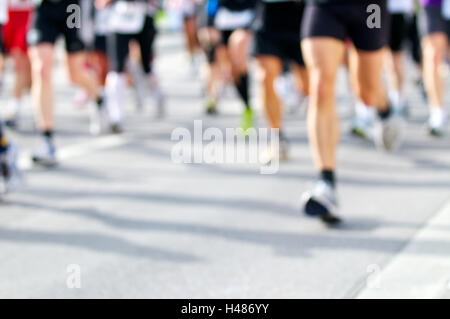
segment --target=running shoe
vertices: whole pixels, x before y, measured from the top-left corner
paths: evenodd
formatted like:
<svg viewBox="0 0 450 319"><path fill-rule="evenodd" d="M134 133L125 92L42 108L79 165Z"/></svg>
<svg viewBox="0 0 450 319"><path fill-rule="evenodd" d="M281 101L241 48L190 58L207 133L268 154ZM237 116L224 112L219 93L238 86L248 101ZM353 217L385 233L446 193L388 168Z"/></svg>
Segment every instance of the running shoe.
<svg viewBox="0 0 450 319"><path fill-rule="evenodd" d="M1 180L0 191L0 198L9 192L19 187L23 182L23 176L18 166L18 148L14 143L10 143L7 150L4 154L0 155L0 168L1 172L0 176Z"/></svg>
<svg viewBox="0 0 450 319"><path fill-rule="evenodd" d="M32 156L32 160L35 164L46 167L53 167L57 166L58 163L56 155L56 149L51 139L49 138L44 138L43 142L42 143L33 154Z"/></svg>
<svg viewBox="0 0 450 319"><path fill-rule="evenodd" d="M244 132L247 132L247 130L253 127L254 123L254 117L253 112L251 108L246 108L242 115L241 122L241 127Z"/></svg>
<svg viewBox="0 0 450 319"><path fill-rule="evenodd" d="M111 133L116 134L121 134L123 133L123 129L121 124L119 123L112 123L110 127Z"/></svg>
<svg viewBox="0 0 450 319"><path fill-rule="evenodd" d="M388 118L383 120L378 120L375 126L374 131L374 141L376 146L387 151L395 151L400 145L403 139L404 121L398 116L393 115Z"/></svg>
<svg viewBox="0 0 450 319"><path fill-rule="evenodd" d="M339 224L342 220L336 216L338 205L334 188L327 182L322 180L319 180L312 189L311 191L305 192L302 196L302 200L304 212L307 216L312 217L318 218L328 226L333 226Z"/></svg>
<svg viewBox="0 0 450 319"><path fill-rule="evenodd" d="M436 137L440 137L438 138L445 136L444 130L439 128L429 128L428 133L429 131L430 136Z"/></svg>
<svg viewBox="0 0 450 319"><path fill-rule="evenodd" d="M372 127L365 122L366 121L361 121L361 119L355 118L353 121L352 125L351 130L352 135L364 139L369 139L371 134L370 131Z"/></svg>
<svg viewBox="0 0 450 319"><path fill-rule="evenodd" d="M21 107L20 106L20 102L16 99L12 99L14 100L11 100L8 106L8 110L5 122L4 121L5 125L6 126L12 129L17 129L19 121Z"/></svg>
<svg viewBox="0 0 450 319"><path fill-rule="evenodd" d="M11 129L17 129L18 125L18 116L14 115L12 115L6 119L4 123L6 127L10 128Z"/></svg>
<svg viewBox="0 0 450 319"><path fill-rule="evenodd" d="M437 108L431 110L431 113L428 122L428 131L431 136L438 137L443 137L445 134L445 125L447 121L447 117L446 113L443 109Z"/></svg>
<svg viewBox="0 0 450 319"><path fill-rule="evenodd" d="M373 129L375 116L375 112L373 108L369 108L360 102L357 102L355 109L355 116L352 123L351 130L352 135L364 139L370 139L373 134Z"/></svg>
<svg viewBox="0 0 450 319"><path fill-rule="evenodd" d="M206 108L206 114L209 115L217 115L217 103L215 101L211 100L209 101L208 102Z"/></svg>
<svg viewBox="0 0 450 319"><path fill-rule="evenodd" d="M410 116L410 107L408 102L406 101L403 102L397 107L394 108L394 113L398 116L405 118L409 118Z"/></svg>

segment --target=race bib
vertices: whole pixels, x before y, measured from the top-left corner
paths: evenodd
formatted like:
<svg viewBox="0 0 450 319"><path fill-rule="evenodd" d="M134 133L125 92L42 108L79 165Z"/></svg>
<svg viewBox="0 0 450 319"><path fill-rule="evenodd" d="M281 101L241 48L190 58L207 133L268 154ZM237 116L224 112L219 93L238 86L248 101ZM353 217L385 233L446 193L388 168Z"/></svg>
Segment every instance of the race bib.
<svg viewBox="0 0 450 319"><path fill-rule="evenodd" d="M110 30L110 13L109 8L106 8L101 10L97 10L95 14L95 33L98 35L106 35Z"/></svg>
<svg viewBox="0 0 450 319"><path fill-rule="evenodd" d="M450 0L444 0L443 3L442 12L445 19L450 20Z"/></svg>
<svg viewBox="0 0 450 319"><path fill-rule="evenodd" d="M231 30L248 27L251 23L254 17L254 10L249 9L242 11L234 12L229 10L225 8L220 8L216 15L215 22L215 26L220 30Z"/></svg>
<svg viewBox="0 0 450 319"><path fill-rule="evenodd" d="M147 12L147 8L145 4L141 2L137 3L135 2L117 1L111 11L110 24L111 31L119 33L128 34L136 34L142 31L144 25Z"/></svg>
<svg viewBox="0 0 450 319"><path fill-rule="evenodd" d="M414 5L413 0L389 0L388 3L388 11L392 14L400 14L409 13L413 12L414 8Z"/></svg>

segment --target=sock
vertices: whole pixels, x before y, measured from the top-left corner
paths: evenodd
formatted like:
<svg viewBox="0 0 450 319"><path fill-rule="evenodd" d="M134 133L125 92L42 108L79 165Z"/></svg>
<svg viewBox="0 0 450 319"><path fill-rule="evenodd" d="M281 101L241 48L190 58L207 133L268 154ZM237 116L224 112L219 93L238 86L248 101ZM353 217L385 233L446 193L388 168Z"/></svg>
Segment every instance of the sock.
<svg viewBox="0 0 450 319"><path fill-rule="evenodd" d="M358 100L355 105L355 113L357 122L361 124L362 125L367 125L371 124L374 120L375 119L374 112L375 108L370 106L365 105L362 101Z"/></svg>
<svg viewBox="0 0 450 319"><path fill-rule="evenodd" d="M335 185L335 175L333 170L322 170L320 174L321 176L320 175L321 180L328 182L334 189Z"/></svg>
<svg viewBox="0 0 450 319"><path fill-rule="evenodd" d="M249 104L248 79L248 74L243 74L245 75L241 75L235 83L236 88L240 96L244 103L246 108L250 108Z"/></svg>
<svg viewBox="0 0 450 319"><path fill-rule="evenodd" d="M110 122L113 124L117 124L121 123L122 119L122 108L124 104L125 97L124 92L126 88L126 78L124 74L118 72L110 71L107 76L105 90L108 111Z"/></svg>
<svg viewBox="0 0 450 319"><path fill-rule="evenodd" d="M388 103L388 106L386 110L382 111L378 111L378 115L381 120L385 120L389 118L391 114L392 107L391 109L391 107Z"/></svg>
<svg viewBox="0 0 450 319"><path fill-rule="evenodd" d="M104 101L104 98L103 93L99 95L96 100L97 107L98 109L102 109Z"/></svg>
<svg viewBox="0 0 450 319"><path fill-rule="evenodd" d="M41 134L43 137L51 140L53 137L53 130L45 130L41 132Z"/></svg>

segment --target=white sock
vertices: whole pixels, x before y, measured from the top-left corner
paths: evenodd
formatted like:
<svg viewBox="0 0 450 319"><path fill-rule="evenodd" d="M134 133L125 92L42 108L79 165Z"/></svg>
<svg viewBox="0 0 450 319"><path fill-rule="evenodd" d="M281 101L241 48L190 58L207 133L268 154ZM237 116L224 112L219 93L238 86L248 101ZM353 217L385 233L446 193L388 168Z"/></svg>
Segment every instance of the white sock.
<svg viewBox="0 0 450 319"><path fill-rule="evenodd" d="M389 99L391 103L394 108L399 109L403 108L405 105L405 100L402 92L398 90L390 90L389 93Z"/></svg>
<svg viewBox="0 0 450 319"><path fill-rule="evenodd" d="M375 120L377 115L376 108L372 106L366 106L365 111L365 119L368 124L372 124Z"/></svg>
<svg viewBox="0 0 450 319"><path fill-rule="evenodd" d="M430 109L430 113L429 122L430 127L438 129L443 127L445 123L446 119L446 113L443 107L436 106L432 106Z"/></svg>
<svg viewBox="0 0 450 319"><path fill-rule="evenodd" d="M361 119L365 117L366 111L366 106L362 101L358 100L357 100L355 104L355 113L356 117Z"/></svg>
<svg viewBox="0 0 450 319"><path fill-rule="evenodd" d="M126 89L126 79L124 74L116 72L109 72L106 79L105 94L108 112L110 119L113 124L119 124L122 120L122 108L125 102L124 93Z"/></svg>
<svg viewBox="0 0 450 319"><path fill-rule="evenodd" d="M355 108L356 118L365 124L368 125L372 124L376 117L376 112L374 107L369 106L365 105L362 101L358 100L356 103Z"/></svg>

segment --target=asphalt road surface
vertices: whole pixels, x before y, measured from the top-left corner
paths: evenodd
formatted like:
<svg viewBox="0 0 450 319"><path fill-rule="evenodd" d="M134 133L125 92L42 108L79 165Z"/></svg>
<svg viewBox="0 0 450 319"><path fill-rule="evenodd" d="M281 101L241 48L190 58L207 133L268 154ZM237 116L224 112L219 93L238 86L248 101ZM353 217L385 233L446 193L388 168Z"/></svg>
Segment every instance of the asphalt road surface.
<svg viewBox="0 0 450 319"><path fill-rule="evenodd" d="M27 156L37 142L29 102L23 111L23 119L19 132L8 132L21 147L21 162L26 171L26 185L0 205L0 297L101 298L289 298L418 297L441 298L450 297L450 138L432 139L425 134L426 105L412 82L408 84L408 97L412 107L404 146L394 154L378 153L371 143L357 140L347 134L353 111L345 74L340 75L338 101L343 133L339 156L338 178L341 213L346 222L341 229L330 230L300 214L300 196L316 176L307 142L304 112L286 116L287 135L291 142L292 160L282 164L277 174L261 175L256 164L176 164L170 159L174 143L170 138L174 128L193 128L194 120L201 119L205 127L234 128L239 122L240 105L231 89L221 101L219 117L205 117L202 81L190 75L182 38L177 35L162 35L159 40L156 66L169 97L167 115L163 121L155 118L155 108L150 100L145 114L136 114L131 94L127 106L126 133L120 136L89 136L87 110L73 106L74 88L69 84L60 57L55 74L57 143L62 161L58 168L51 170L35 168L29 165ZM9 68L6 85L0 98L1 104L7 103L11 77ZM261 106L254 86L255 105ZM258 124L264 126L264 118L259 115Z"/></svg>

